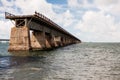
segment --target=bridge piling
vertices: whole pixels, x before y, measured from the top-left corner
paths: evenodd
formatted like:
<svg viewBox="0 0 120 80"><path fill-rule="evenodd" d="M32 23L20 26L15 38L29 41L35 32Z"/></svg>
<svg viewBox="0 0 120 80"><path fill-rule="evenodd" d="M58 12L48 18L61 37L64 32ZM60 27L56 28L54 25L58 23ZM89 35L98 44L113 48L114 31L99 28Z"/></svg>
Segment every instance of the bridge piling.
<svg viewBox="0 0 120 80"><path fill-rule="evenodd" d="M34 49L41 49L45 48L45 33L43 32L33 31L31 36L30 34L31 39L30 37L31 43L31 48Z"/></svg>
<svg viewBox="0 0 120 80"><path fill-rule="evenodd" d="M30 46L29 35L29 29L28 28L24 26L25 27L20 28L14 27L11 29L11 34L10 38L9 47L8 51L15 50L30 50Z"/></svg>

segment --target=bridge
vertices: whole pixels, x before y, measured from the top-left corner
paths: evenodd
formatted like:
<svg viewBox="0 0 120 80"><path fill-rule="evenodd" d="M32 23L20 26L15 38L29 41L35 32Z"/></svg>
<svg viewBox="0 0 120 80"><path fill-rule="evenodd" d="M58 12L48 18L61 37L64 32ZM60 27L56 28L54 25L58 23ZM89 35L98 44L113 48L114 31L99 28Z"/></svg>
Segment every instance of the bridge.
<svg viewBox="0 0 120 80"><path fill-rule="evenodd" d="M11 28L11 34L10 38L9 47L8 51L25 50L42 50L54 48L64 46L71 44L73 44L81 42L81 40L80 40L68 32L58 25L48 18L41 14L37 12L36 12L32 15L14 15L10 13L6 12L5 13L5 18L7 19L14 20L15 24L14 23L14 27Z"/></svg>

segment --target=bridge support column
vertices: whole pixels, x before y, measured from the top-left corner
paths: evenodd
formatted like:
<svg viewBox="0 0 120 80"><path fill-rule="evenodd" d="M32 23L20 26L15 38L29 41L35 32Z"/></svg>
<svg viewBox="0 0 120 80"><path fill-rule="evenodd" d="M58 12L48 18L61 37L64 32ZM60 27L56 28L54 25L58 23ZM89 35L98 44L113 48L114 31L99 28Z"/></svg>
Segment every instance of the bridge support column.
<svg viewBox="0 0 120 80"><path fill-rule="evenodd" d="M45 48L46 46L45 41L46 43L45 38L45 32L33 31L31 35L31 45L32 49L41 49L41 50Z"/></svg>
<svg viewBox="0 0 120 80"><path fill-rule="evenodd" d="M54 36L55 35L51 34L51 45L54 49L55 45Z"/></svg>
<svg viewBox="0 0 120 80"><path fill-rule="evenodd" d="M32 49L39 49L44 50L45 49L49 49L53 47L53 43L52 45L53 41L52 43L53 39L52 41L52 35L49 33L45 33L43 30L42 32L38 31L34 31L31 36L31 45Z"/></svg>
<svg viewBox="0 0 120 80"><path fill-rule="evenodd" d="M49 33L45 33L45 40L46 48L48 49L52 48L52 35Z"/></svg>
<svg viewBox="0 0 120 80"><path fill-rule="evenodd" d="M65 36L63 39L63 46L65 46L66 45Z"/></svg>
<svg viewBox="0 0 120 80"><path fill-rule="evenodd" d="M11 33L10 40L9 47L8 51L12 51L21 50L30 50L31 46L30 48L30 39L29 32L29 28L25 26L21 26L23 27L14 27L11 29Z"/></svg>
<svg viewBox="0 0 120 80"><path fill-rule="evenodd" d="M54 36L54 43L55 47L60 47L61 45L61 37L59 36Z"/></svg>

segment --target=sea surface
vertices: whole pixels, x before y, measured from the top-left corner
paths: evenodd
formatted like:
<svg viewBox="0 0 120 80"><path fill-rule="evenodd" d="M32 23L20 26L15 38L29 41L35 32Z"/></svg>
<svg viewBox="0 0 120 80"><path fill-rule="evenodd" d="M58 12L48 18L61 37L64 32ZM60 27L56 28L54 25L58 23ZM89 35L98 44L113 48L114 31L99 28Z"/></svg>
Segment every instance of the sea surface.
<svg viewBox="0 0 120 80"><path fill-rule="evenodd" d="M63 47L48 51L34 51L14 52L9 52L7 51L8 47L8 43L0 43L0 80L120 80L120 43L86 43L74 44L69 46Z"/></svg>

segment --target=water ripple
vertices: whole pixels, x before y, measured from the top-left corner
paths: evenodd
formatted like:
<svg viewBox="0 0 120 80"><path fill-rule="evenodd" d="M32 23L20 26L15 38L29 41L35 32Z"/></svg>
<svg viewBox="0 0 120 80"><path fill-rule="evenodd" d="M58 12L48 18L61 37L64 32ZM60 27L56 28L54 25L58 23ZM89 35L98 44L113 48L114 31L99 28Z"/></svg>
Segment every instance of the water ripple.
<svg viewBox="0 0 120 80"><path fill-rule="evenodd" d="M60 48L54 50L48 51L36 51L24 52L20 52L8 53L6 47L6 51L2 50L4 52L0 55L2 55L0 58L0 79L7 80L7 79L14 80L57 80L120 80L120 43L80 43L82 44L77 44ZM8 54L8 56L3 56L3 53ZM3 49L4 48L0 48L1 49Z"/></svg>

